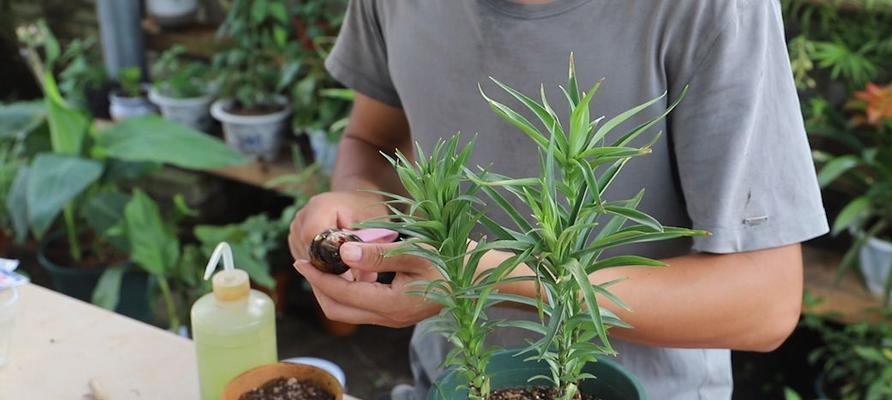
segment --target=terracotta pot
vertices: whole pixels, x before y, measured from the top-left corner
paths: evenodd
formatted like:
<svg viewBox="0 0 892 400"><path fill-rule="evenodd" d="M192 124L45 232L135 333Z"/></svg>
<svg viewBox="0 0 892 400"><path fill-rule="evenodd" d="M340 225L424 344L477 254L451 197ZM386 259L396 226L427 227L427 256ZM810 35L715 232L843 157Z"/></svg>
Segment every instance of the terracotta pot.
<svg viewBox="0 0 892 400"><path fill-rule="evenodd" d="M311 381L315 383L335 396L335 400L343 400L344 396L343 389L336 378L322 369L308 365L284 363L277 363L257 367L241 374L228 383L223 394L223 400L238 400L242 395L271 381L278 378L294 378Z"/></svg>

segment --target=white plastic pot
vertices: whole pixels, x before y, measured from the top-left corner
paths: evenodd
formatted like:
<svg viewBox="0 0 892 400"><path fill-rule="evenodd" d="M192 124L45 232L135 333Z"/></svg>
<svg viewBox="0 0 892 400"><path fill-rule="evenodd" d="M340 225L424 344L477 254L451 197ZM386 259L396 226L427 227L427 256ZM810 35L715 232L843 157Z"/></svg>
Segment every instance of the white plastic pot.
<svg viewBox="0 0 892 400"><path fill-rule="evenodd" d="M865 280L866 285L871 292L877 295L883 295L885 284L892 270L892 243L885 240L874 238L868 238L859 251L859 260L860 268Z"/></svg>
<svg viewBox="0 0 892 400"><path fill-rule="evenodd" d="M198 6L198 0L146 0L146 6L148 13L155 17L159 24L165 27L170 27L183 25L192 21Z"/></svg>
<svg viewBox="0 0 892 400"><path fill-rule="evenodd" d="M166 119L183 124L198 130L208 132L210 125L210 113L209 111L213 96L207 95L201 97L189 98L176 98L165 96L153 88L149 92L149 99L160 108L162 114Z"/></svg>
<svg viewBox="0 0 892 400"><path fill-rule="evenodd" d="M234 114L229 111L234 101L233 99L220 99L211 104L211 115L222 123L225 141L232 147L236 149L249 158L270 161L274 160L279 154L282 142L283 133L287 125L291 110L286 98L279 96L278 101L282 106L281 110L273 113L257 115L246 115Z"/></svg>
<svg viewBox="0 0 892 400"><path fill-rule="evenodd" d="M319 130L312 130L307 132L312 151L313 151L315 161L328 176L333 170L336 160L338 145L336 142L331 142L328 138L326 132Z"/></svg>
<svg viewBox="0 0 892 400"><path fill-rule="evenodd" d="M122 119L156 113L156 107L145 97L130 97L124 96L117 92L113 91L109 95L110 108L109 109L111 118L117 121Z"/></svg>

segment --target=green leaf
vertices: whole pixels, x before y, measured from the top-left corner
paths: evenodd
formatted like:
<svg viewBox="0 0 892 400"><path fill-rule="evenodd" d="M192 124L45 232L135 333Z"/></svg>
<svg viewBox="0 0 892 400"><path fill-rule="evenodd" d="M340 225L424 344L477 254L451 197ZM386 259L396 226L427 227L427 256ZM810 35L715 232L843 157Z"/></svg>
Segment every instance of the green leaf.
<svg viewBox="0 0 892 400"><path fill-rule="evenodd" d="M118 306L122 280L127 268L123 266L114 266L105 269L99 279L96 286L93 291L91 300L93 304L109 310L113 310Z"/></svg>
<svg viewBox="0 0 892 400"><path fill-rule="evenodd" d="M638 256L617 256L598 261L585 269L588 274L598 270L606 268L625 266L645 266L662 267L667 265L660 261Z"/></svg>
<svg viewBox="0 0 892 400"><path fill-rule="evenodd" d="M4 138L21 137L26 133L31 131L41 124L46 118L46 107L43 101L39 100L24 102L18 102L5 105L0 105L0 138Z"/></svg>
<svg viewBox="0 0 892 400"><path fill-rule="evenodd" d="M141 190L135 189L130 201L125 208L124 212L125 228L130 244L131 254L131 259L148 272L155 275L166 276L169 271L175 270L179 256L179 243L176 237L170 232L166 228L157 204Z"/></svg>
<svg viewBox="0 0 892 400"><path fill-rule="evenodd" d="M90 127L90 121L87 115L66 105L61 97L56 93L48 92L45 100L50 130L50 135L52 147L55 152L64 154L75 155L80 154L83 144L84 139ZM49 79L45 79L44 85L55 85L54 81L50 75Z"/></svg>
<svg viewBox="0 0 892 400"><path fill-rule="evenodd" d="M126 238L119 235L110 235L111 229L120 225L124 218L124 209L132 197L115 190L104 190L93 195L88 198L80 210L81 215L92 230L108 241L117 248L123 250L129 250L129 245Z"/></svg>
<svg viewBox="0 0 892 400"><path fill-rule="evenodd" d="M563 131L560 128L560 122L558 118L544 106L522 93L506 85L492 77L490 79L524 105L535 114L546 128L550 131L552 135L563 135Z"/></svg>
<svg viewBox="0 0 892 400"><path fill-rule="evenodd" d="M849 226L857 221L870 209L871 203L871 199L868 195L864 195L853 200L846 205L840 212L833 224L833 229L832 234L837 235Z"/></svg>
<svg viewBox="0 0 892 400"><path fill-rule="evenodd" d="M97 134L98 154L128 161L140 161L164 163L188 169L211 169L246 163L243 156L218 139L180 124L169 121L155 115L138 117L129 118L102 131Z"/></svg>
<svg viewBox="0 0 892 400"><path fill-rule="evenodd" d="M605 346L612 351L607 334L607 331L602 318L596 296L594 292L593 286L589 280L587 275L579 262L575 260L573 260L565 266L571 273L582 293L588 313L594 326L596 334Z"/></svg>
<svg viewBox="0 0 892 400"><path fill-rule="evenodd" d="M522 115L516 112L512 109L488 97L483 90L482 86L478 85L479 92L489 104L491 109L505 121L510 123L522 131L542 148L547 148L548 144L548 140Z"/></svg>
<svg viewBox="0 0 892 400"><path fill-rule="evenodd" d="M15 239L17 243L23 242L27 237L29 228L28 215L27 188L29 169L27 166L23 166L18 169L16 177L11 186L9 194L7 198L6 207L10 217L15 234Z"/></svg>
<svg viewBox="0 0 892 400"><path fill-rule="evenodd" d="M609 214L620 215L640 224L648 227L656 231L663 231L662 225L655 219L649 215L633 208L625 207L614 205L606 205L604 208Z"/></svg>
<svg viewBox="0 0 892 400"><path fill-rule="evenodd" d="M662 99L666 96L666 92L657 97L624 112L610 119L601 126L596 132L591 142L596 143L602 139L614 128L648 108Z"/></svg>
<svg viewBox="0 0 892 400"><path fill-rule="evenodd" d="M28 221L35 236L39 238L43 236L66 204L78 195L91 184L98 179L102 171L102 163L77 157L55 154L39 154L33 161L28 175L26 192Z"/></svg>
<svg viewBox="0 0 892 400"><path fill-rule="evenodd" d="M847 171L860 164L860 159L853 155L847 155L839 157L833 159L822 168L818 175L818 180L821 187L825 187Z"/></svg>

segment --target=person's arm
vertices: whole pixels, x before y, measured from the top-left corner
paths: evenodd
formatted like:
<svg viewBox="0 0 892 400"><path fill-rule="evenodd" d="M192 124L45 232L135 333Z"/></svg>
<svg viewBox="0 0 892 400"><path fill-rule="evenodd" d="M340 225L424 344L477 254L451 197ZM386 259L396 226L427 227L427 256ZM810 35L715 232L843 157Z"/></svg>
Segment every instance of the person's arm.
<svg viewBox="0 0 892 400"><path fill-rule="evenodd" d="M338 151L337 161L331 183L332 191L314 196L295 216L292 222L289 237L289 246L294 259L305 259L311 242L316 235L326 229L337 227L345 228L357 222L388 214L380 195L370 193L365 190L376 190L400 193L402 189L394 170L380 152L391 154L397 149L411 157L411 137L407 121L402 109L390 106L357 92L352 112Z"/></svg>
<svg viewBox="0 0 892 400"><path fill-rule="evenodd" d="M339 146L336 165L331 178L331 187L333 191L353 191L359 189L370 189L395 193L402 193L403 189L393 168L387 160L382 156L381 152L392 155L397 149L410 158L412 154L412 143L407 119L402 109L394 107L357 93L349 121Z"/></svg>
<svg viewBox="0 0 892 400"><path fill-rule="evenodd" d="M695 254L663 260L669 267L617 267L598 271L590 276L591 283L600 284L622 278L627 278L609 289L627 304L631 310L625 310L601 297L598 303L616 313L634 329L611 329L611 336L651 346L693 348L727 348L752 351L771 351L780 345L795 328L800 315L803 280L801 249L799 243L771 249L722 255L710 254ZM531 283L506 285L504 291L529 297L536 296L535 287ZM487 264L496 264L508 256L503 253L491 253L492 260ZM531 271L525 266L514 271L515 276L532 275Z"/></svg>

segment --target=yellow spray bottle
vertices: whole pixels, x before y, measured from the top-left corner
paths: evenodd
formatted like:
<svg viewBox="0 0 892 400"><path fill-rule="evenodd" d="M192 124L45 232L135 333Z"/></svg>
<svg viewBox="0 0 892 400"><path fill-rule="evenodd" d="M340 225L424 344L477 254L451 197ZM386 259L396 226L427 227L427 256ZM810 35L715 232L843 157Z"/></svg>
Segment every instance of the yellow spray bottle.
<svg viewBox="0 0 892 400"><path fill-rule="evenodd" d="M231 247L224 241L217 246L206 268L204 279L206 280L212 275L213 292L205 295L194 303L191 310L191 326L197 354L201 400L219 400L227 383L236 376L256 366L277 362L275 319L274 304L268 296L250 288L248 273L234 267ZM213 273L222 257L225 270Z"/></svg>

